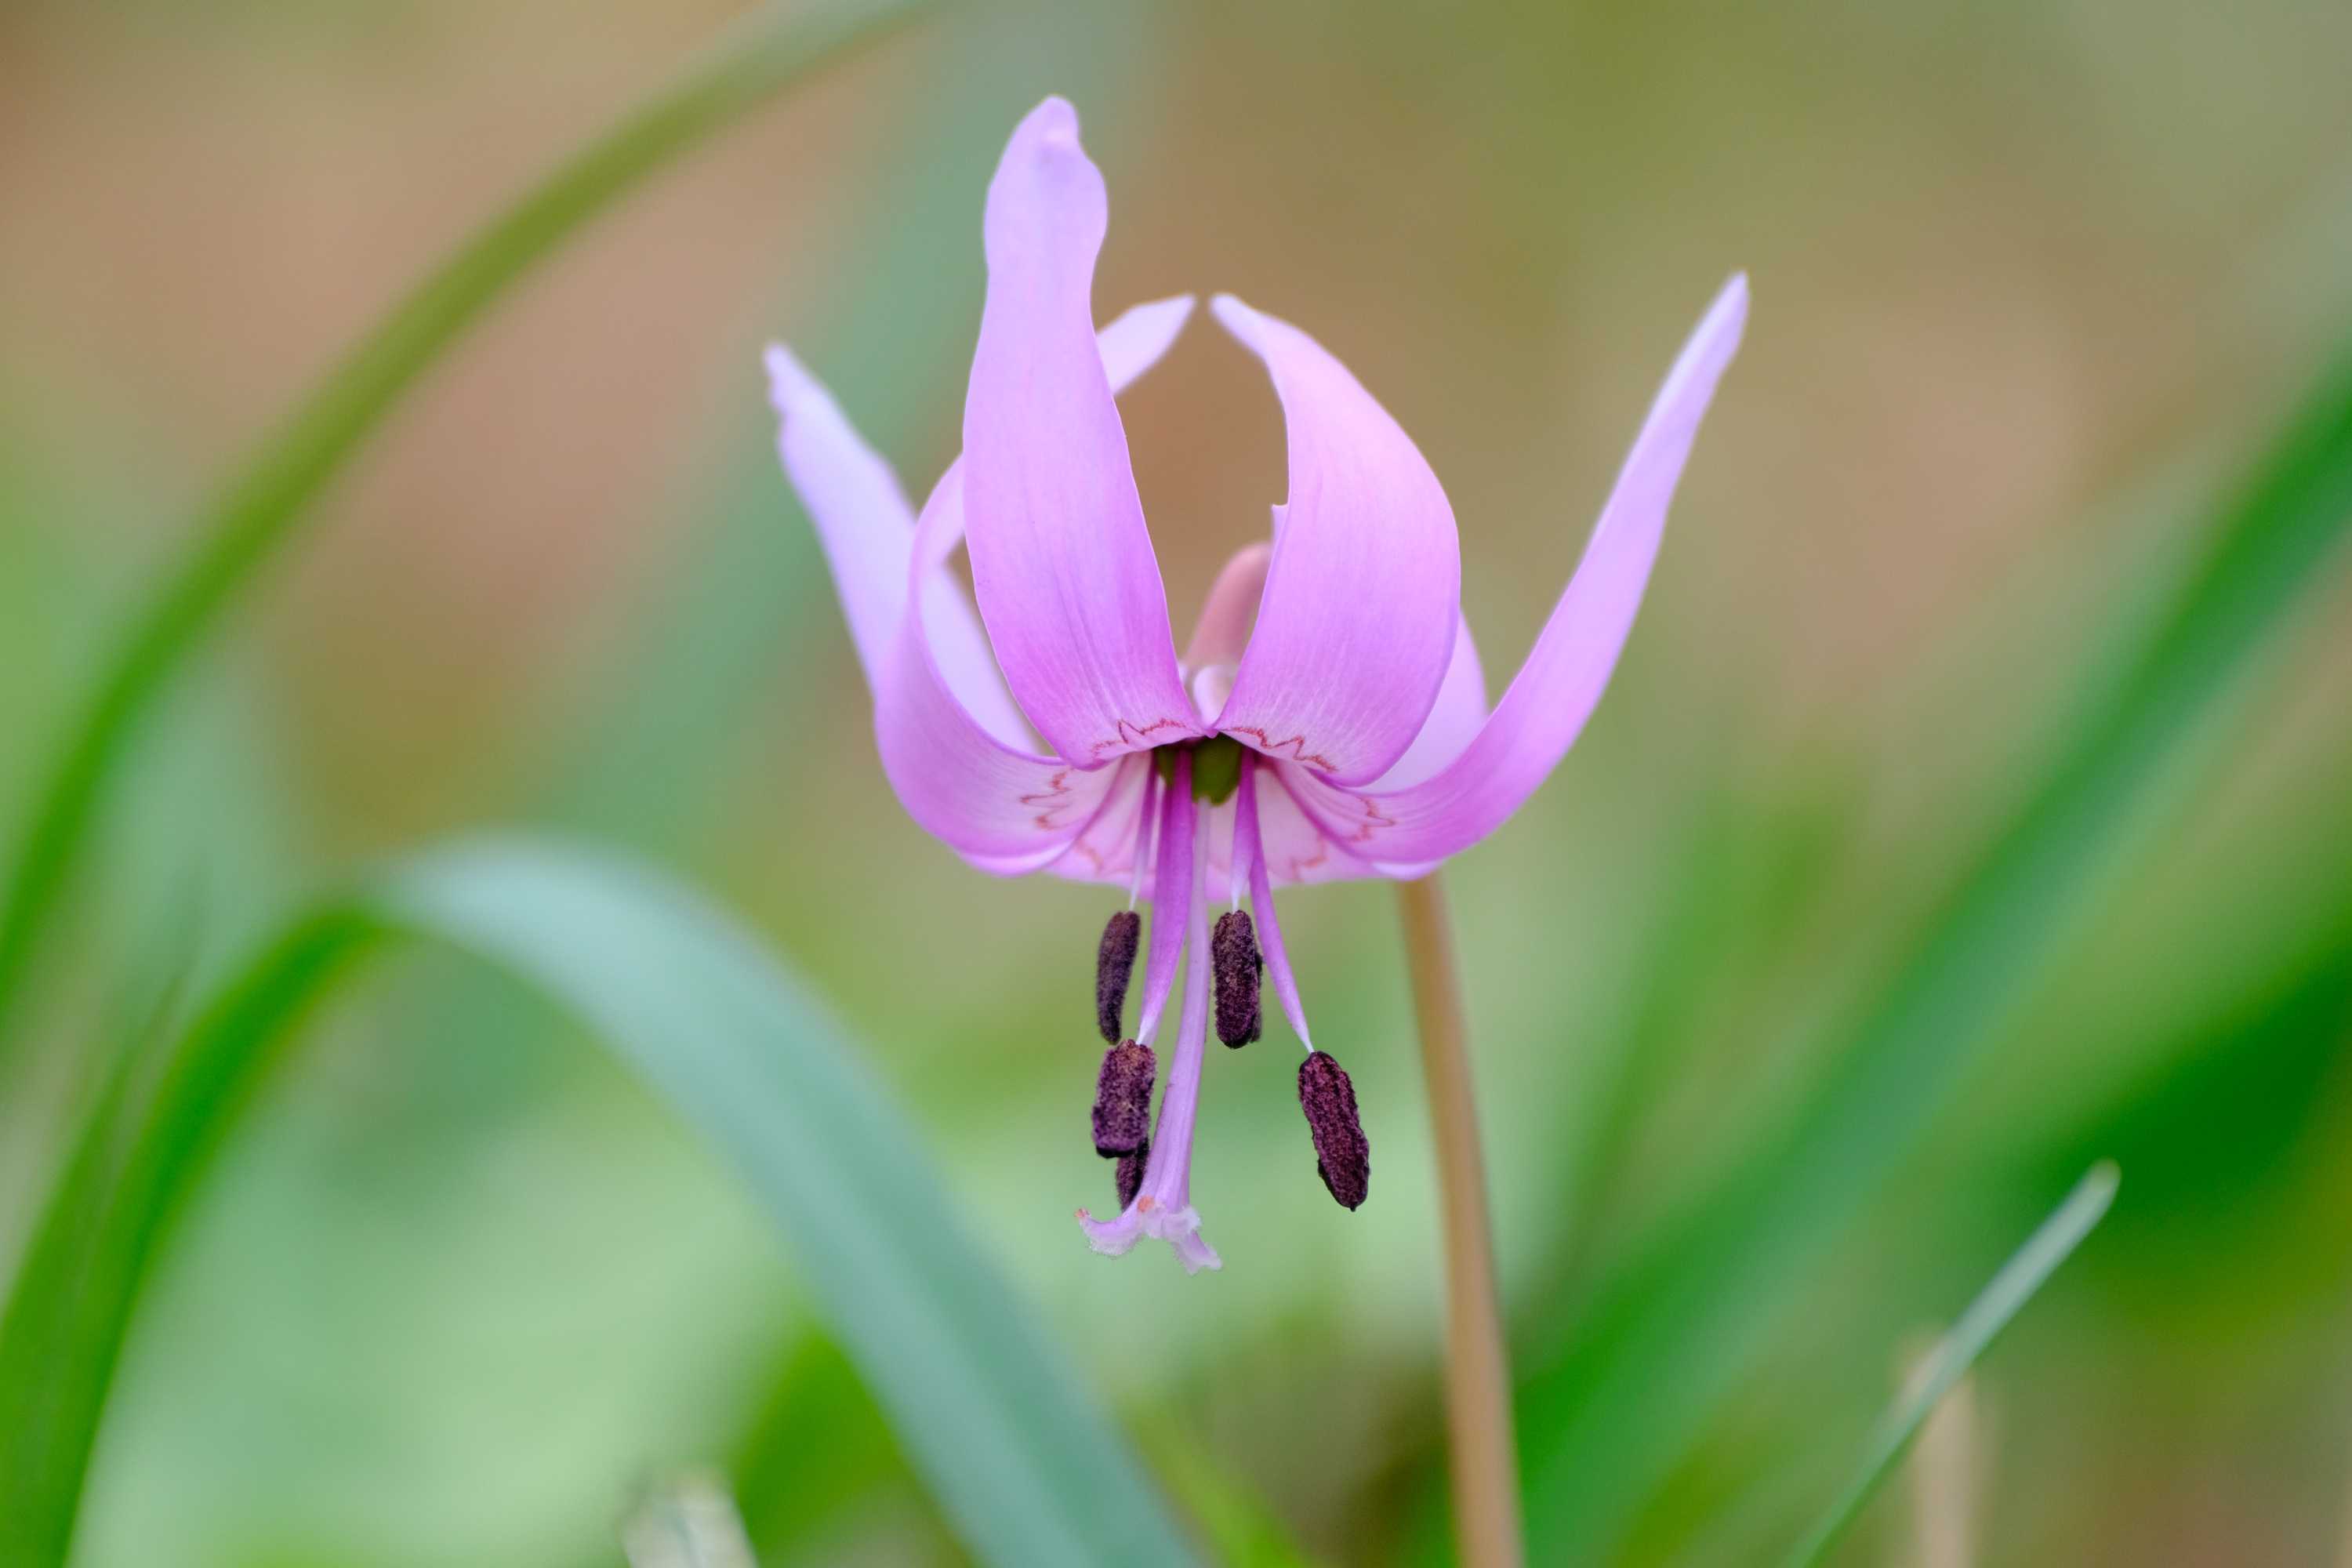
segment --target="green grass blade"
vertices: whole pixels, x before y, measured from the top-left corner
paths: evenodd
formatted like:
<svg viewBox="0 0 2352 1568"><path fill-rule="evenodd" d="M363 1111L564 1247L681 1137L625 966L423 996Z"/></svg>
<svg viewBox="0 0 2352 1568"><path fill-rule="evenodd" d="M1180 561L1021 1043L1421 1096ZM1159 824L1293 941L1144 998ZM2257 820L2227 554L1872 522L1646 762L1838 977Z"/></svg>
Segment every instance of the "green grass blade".
<svg viewBox="0 0 2352 1568"><path fill-rule="evenodd" d="M1872 1434L1861 1468L1822 1521L1788 1559L1788 1568L1815 1568L1827 1555L1901 1459L1937 1405L2105 1215L2115 1196L2118 1178L2116 1165L2103 1162L2090 1170L2063 1202L2006 1263L1939 1341L1906 1390Z"/></svg>
<svg viewBox="0 0 2352 1568"><path fill-rule="evenodd" d="M464 848L409 865L373 901L386 918L503 966L572 1009L740 1167L779 1223L810 1289L950 1518L980 1554L998 1563L1175 1563L1187 1558L1127 1452L960 1223L951 1189L811 999L742 935L667 883L616 863L511 842Z"/></svg>
<svg viewBox="0 0 2352 1568"><path fill-rule="evenodd" d="M419 376L519 279L644 179L819 63L918 9L924 0L856 0L852 3L770 4L749 15L670 83L584 147L478 232L394 307L226 481L193 524L194 549L136 616L53 753L58 759L37 793L0 907L0 1040L34 949L68 881L105 788L141 719L224 613L291 539L304 510Z"/></svg>
<svg viewBox="0 0 2352 1568"><path fill-rule="evenodd" d="M2045 956L2095 904L2177 771L2290 620L2333 581L2326 569L2352 527L2352 362L2337 368L2212 529L2206 551L2120 672L2086 709L2061 757L2005 831L1991 840L1880 984L1834 1030L1823 1079L1809 1100L1681 1223L1596 1289L1563 1361L1524 1386L1520 1400L1530 1537L1540 1555L1603 1557L1746 1364L1806 1276L2038 976Z"/></svg>
<svg viewBox="0 0 2352 1568"><path fill-rule="evenodd" d="M979 1559L1004 1565L1181 1564L1193 1559L1131 1452L971 1237L948 1183L816 1004L746 935L673 884L614 860L517 840L478 844L403 863L357 898L300 923L200 1016L171 1063L91 1244L100 1262L75 1300L64 1345L0 1343L0 1366L47 1367L41 1384L10 1404L0 1452L38 1457L37 1466L0 1469L0 1563L58 1562L69 1539L84 1466L139 1289L164 1236L239 1109L293 1037L292 1026L352 959L395 935L445 943L519 976L581 1019L740 1171L779 1225L807 1289L952 1524Z"/></svg>
<svg viewBox="0 0 2352 1568"><path fill-rule="evenodd" d="M0 1325L0 1566L43 1568L66 1562L92 1446L136 1299L161 1241L232 1121L289 1035L289 1026L371 938L374 928L356 912L339 911L298 922L198 1016L139 1110L122 1115L126 1089L119 1074L86 1125L62 1178L43 1210Z"/></svg>

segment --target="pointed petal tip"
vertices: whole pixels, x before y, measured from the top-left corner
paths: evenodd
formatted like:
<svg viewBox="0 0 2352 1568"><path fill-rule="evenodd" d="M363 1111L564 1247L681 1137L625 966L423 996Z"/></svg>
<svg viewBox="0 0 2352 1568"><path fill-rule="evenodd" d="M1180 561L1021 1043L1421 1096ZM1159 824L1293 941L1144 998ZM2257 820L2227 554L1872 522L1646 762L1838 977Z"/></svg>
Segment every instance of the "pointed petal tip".
<svg viewBox="0 0 2352 1568"><path fill-rule="evenodd" d="M1748 316L1748 285L1745 271L1735 272L1717 294L1698 326L1692 332L1659 395L1659 405L1679 403L1696 393L1700 399L1696 411L1702 414L1715 383L1739 351Z"/></svg>
<svg viewBox="0 0 2352 1568"><path fill-rule="evenodd" d="M1162 357L1186 326L1198 300L1190 293L1139 303L1127 310L1098 331L1097 342L1104 366L1115 394L1124 389Z"/></svg>
<svg viewBox="0 0 2352 1568"><path fill-rule="evenodd" d="M821 391L814 377L787 346L781 342L770 342L763 352L763 363L769 380L771 403L780 416L789 416L795 407Z"/></svg>
<svg viewBox="0 0 2352 1568"><path fill-rule="evenodd" d="M1736 270L1719 291L1699 330L1699 335L1708 337L1727 332L1735 343L1744 328L1749 300L1748 274Z"/></svg>
<svg viewBox="0 0 2352 1568"><path fill-rule="evenodd" d="M1260 314L1234 293L1221 291L1212 296L1210 303L1211 311L1228 332L1246 345L1255 345L1261 321Z"/></svg>
<svg viewBox="0 0 2352 1568"><path fill-rule="evenodd" d="M1079 132L1079 120L1074 105L1061 95L1052 94L1044 99L1024 118L1016 133L1032 135L1043 141L1076 142Z"/></svg>
<svg viewBox="0 0 2352 1568"><path fill-rule="evenodd" d="M1131 318L1139 323L1148 321L1171 339L1182 329L1198 305L1198 295L1186 292L1138 303L1124 313L1122 319Z"/></svg>

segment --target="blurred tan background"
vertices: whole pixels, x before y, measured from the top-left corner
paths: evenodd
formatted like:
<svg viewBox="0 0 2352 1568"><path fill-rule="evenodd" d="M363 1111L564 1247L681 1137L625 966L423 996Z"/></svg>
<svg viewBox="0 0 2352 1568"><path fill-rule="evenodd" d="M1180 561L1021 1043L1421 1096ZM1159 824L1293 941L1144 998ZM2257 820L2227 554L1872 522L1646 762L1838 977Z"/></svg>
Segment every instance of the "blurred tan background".
<svg viewBox="0 0 2352 1568"><path fill-rule="evenodd" d="M987 173L1017 115L1049 90L1073 98L1112 195L1097 307L1227 288L1315 332L1397 414L1444 480L1463 526L1465 601L1497 693L1557 595L1657 378L1725 276L1751 274L1751 331L1699 445L1632 651L1586 740L1515 826L1457 868L1514 1326L1531 1368L1571 1333L1576 1279L1632 1248L1808 1079L1810 1030L1880 963L2045 763L2099 663L2179 567L2200 510L2352 331L2352 7L2073 0L2058 6L1470 7L1390 5L974 7L910 27L753 119L594 229L438 370L326 501L327 516L145 752L104 873L119 898L73 934L89 977L193 906L226 949L291 888L476 824L541 821L679 862L797 961L869 1041L1001 1251L1161 1462L1320 1562L1411 1563L1439 1550L1433 1221L1418 1088L1386 895L1343 886L1285 903L1318 1036L1347 1042L1381 1174L1363 1212L1339 1215L1313 1183L1283 1047L1211 1063L1195 1193L1228 1268L1188 1282L1160 1258L1089 1258L1066 1217L1104 1179L1070 1131L1093 1072L1080 1001L1100 895L974 877L902 817L873 760L864 689L804 521L773 468L757 350L788 337L919 494L952 454L982 282L977 223ZM131 1352L77 1561L254 1565L608 1562L635 1489L689 1461L725 1467L770 1563L958 1561L848 1373L800 1315L787 1265L724 1173L553 1019L453 965L422 964L347 1005L223 1170ZM2328 1012L2236 1078L2245 1113L2164 1099L2202 1019L2263 1013L2274 963L2352 929L2352 596L2339 584L2184 780L2103 905L1634 1533L1627 1562L1754 1562L1832 1483L1888 1385L1899 1337L1953 1310L2032 1219L2071 1152L2123 1152L2127 1207L1989 1370L1988 1563L2329 1563L2352 1494L2347 1015ZM41 738L205 488L432 259L726 20L721 4L33 4L0 16L0 805L21 808ZM1254 365L1203 321L1124 407L1178 626L1282 490L1280 417ZM1900 1526L1884 1521L1853 1561L1896 1561Z"/></svg>

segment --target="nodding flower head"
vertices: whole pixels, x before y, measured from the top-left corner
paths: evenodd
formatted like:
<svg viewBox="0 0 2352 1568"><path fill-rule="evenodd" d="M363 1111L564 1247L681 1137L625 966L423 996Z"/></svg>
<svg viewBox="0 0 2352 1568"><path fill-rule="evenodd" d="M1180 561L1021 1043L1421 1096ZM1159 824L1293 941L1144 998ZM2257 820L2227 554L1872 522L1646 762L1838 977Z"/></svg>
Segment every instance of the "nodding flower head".
<svg viewBox="0 0 2352 1568"><path fill-rule="evenodd" d="M1001 876L1041 871L1127 889L1097 953L1096 1024L1109 1051L1097 1070L1093 1140L1114 1168L1118 1212L1079 1219L1097 1250L1121 1254L1145 1235L1168 1240L1188 1269L1218 1266L1190 1199L1194 1121L1209 1026L1233 1047L1259 1037L1261 973L1306 1055L1297 1086L1319 1172L1337 1201L1352 1210L1366 1199L1370 1159L1350 1079L1312 1040L1274 904L1275 887L1353 878L1416 878L1494 832L1552 771L1597 705L1633 622L1683 465L1745 322L1745 279L1726 285L1675 361L1630 450L1577 567L1518 672L1493 707L1461 608L1455 521L1443 489L1410 437L1338 360L1296 326L1221 294L1211 313L1269 374L1287 426L1288 500L1274 509L1271 539L1240 551L1215 580L1181 659L1114 396L1157 362L1190 317L1189 296L1139 305L1097 331L1090 289L1107 224L1107 194L1067 102L1049 98L1016 128L989 189L983 228L989 282L963 416L964 447L918 511L825 391L782 345L767 353L783 465L816 526L870 688L882 770L911 817L976 868ZM1148 1120L1160 1028L1181 966L1185 981L1156 1126ZM1139 946L1146 966L1133 1035L1121 1030ZM950 563L959 544L968 552L974 594L965 595ZM1153 910L1147 947L1134 904Z"/></svg>

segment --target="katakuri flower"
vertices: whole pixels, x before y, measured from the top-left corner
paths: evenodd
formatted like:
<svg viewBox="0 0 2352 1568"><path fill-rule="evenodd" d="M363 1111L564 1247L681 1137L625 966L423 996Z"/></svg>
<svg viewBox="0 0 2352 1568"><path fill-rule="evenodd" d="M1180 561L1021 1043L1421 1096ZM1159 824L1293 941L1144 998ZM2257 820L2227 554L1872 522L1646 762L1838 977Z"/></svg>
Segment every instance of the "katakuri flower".
<svg viewBox="0 0 2352 1568"><path fill-rule="evenodd" d="M1272 539L1240 551L1215 581L1181 660L1114 395L1154 364L1189 318L1190 296L1139 305L1096 331L1090 289L1107 225L1107 194L1067 102L1049 98L1016 128L988 191L983 229L988 286L963 417L964 449L915 514L889 470L790 351L767 353L783 466L817 527L874 700L882 769L910 816L979 869L1125 885L1129 909L1111 917L1097 954L1097 1023L1106 1043L1091 1129L1098 1153L1116 1162L1117 1216L1078 1216L1096 1250L1122 1254L1144 1235L1169 1241L1188 1270L1218 1266L1189 1194L1198 1089L1211 1021L1229 1047L1257 1037L1261 965L1306 1056L1298 1088L1323 1181L1352 1210L1367 1194L1370 1152L1348 1075L1313 1043L1271 896L1276 885L1423 874L1494 832L1553 770L1597 704L1635 617L1678 476L1746 318L1745 279L1726 286L1675 362L1627 458L1580 561L1520 670L1490 711L1477 654L1460 612L1456 523L1443 489L1412 440L1342 364L1297 327L1220 294L1212 313L1267 370L1287 424L1288 499L1273 510ZM1160 1027L1189 952L1173 1056L1155 1128L1149 1121ZM1141 944L1137 900L1153 906L1138 1026L1121 1031L1129 971ZM949 566L959 542L968 550L978 614ZM1232 904L1211 931L1210 902L1221 889Z"/></svg>

